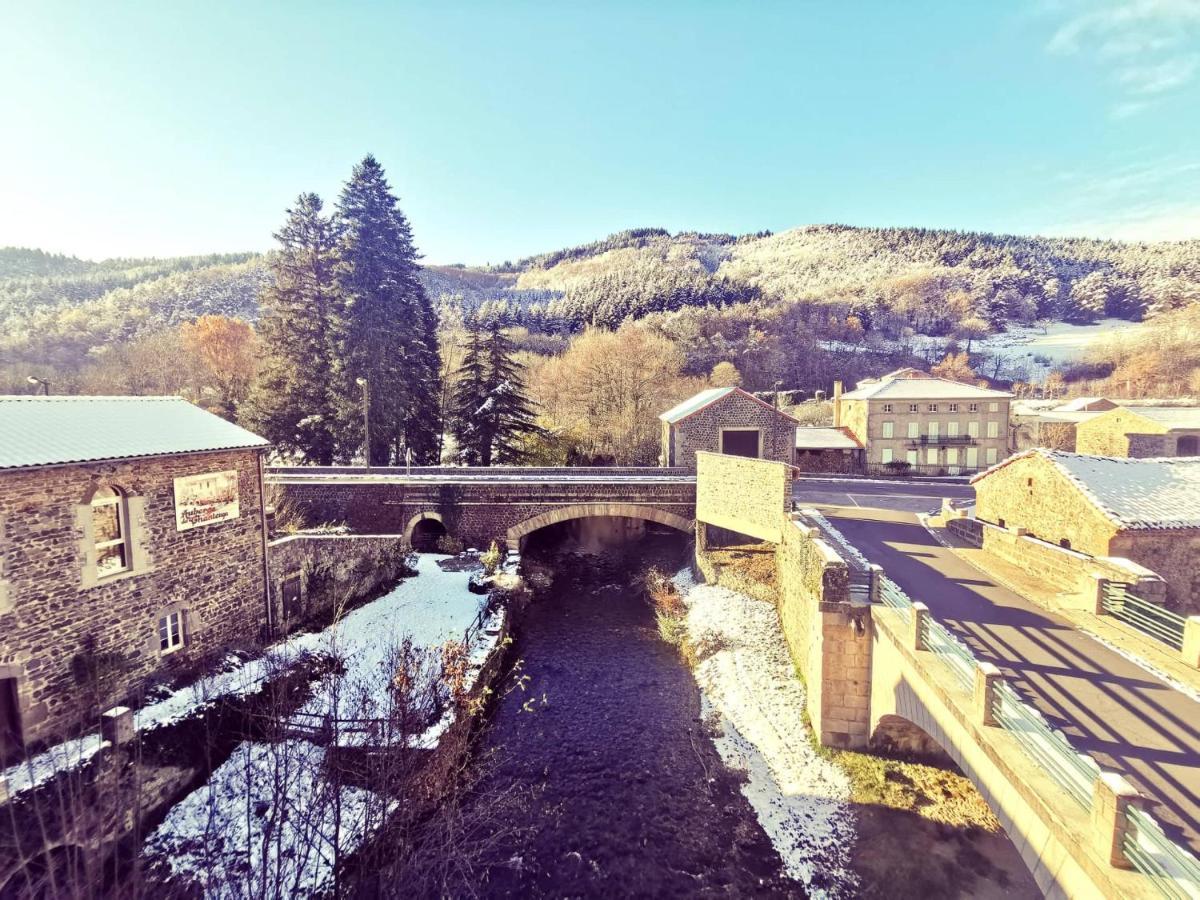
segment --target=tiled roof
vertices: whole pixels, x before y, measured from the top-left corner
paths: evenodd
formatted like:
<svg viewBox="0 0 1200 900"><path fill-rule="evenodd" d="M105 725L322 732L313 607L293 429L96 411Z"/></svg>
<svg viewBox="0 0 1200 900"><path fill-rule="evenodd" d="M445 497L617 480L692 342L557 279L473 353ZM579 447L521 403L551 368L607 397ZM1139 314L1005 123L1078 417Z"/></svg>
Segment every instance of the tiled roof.
<svg viewBox="0 0 1200 900"><path fill-rule="evenodd" d="M1128 411L1158 423L1170 429L1200 429L1200 408L1174 407L1126 407Z"/></svg>
<svg viewBox="0 0 1200 900"><path fill-rule="evenodd" d="M862 445L858 442L846 428L834 427L797 427L796 432L796 447L800 449L861 449Z"/></svg>
<svg viewBox="0 0 1200 900"><path fill-rule="evenodd" d="M659 419L671 424L675 424L706 407L732 393L737 393L752 401L772 410L785 418L795 421L793 417L777 409L766 402L739 388L733 387L724 387L707 389L680 403L659 416Z"/></svg>
<svg viewBox="0 0 1200 900"><path fill-rule="evenodd" d="M1080 489L1097 508L1124 530L1200 528L1200 458L1188 457L1142 459L1094 456L1043 449L1035 449L1012 456L972 479L971 483L976 484L994 472L1016 461L1037 454L1048 460Z"/></svg>
<svg viewBox="0 0 1200 900"><path fill-rule="evenodd" d="M1012 393L983 388L942 378L930 377L914 378L893 378L861 386L843 395L843 399L917 399L921 400L958 399L1007 399L1012 397Z"/></svg>
<svg viewBox="0 0 1200 900"><path fill-rule="evenodd" d="M0 470L115 459L270 446L267 440L177 397L21 396L0 396Z"/></svg>

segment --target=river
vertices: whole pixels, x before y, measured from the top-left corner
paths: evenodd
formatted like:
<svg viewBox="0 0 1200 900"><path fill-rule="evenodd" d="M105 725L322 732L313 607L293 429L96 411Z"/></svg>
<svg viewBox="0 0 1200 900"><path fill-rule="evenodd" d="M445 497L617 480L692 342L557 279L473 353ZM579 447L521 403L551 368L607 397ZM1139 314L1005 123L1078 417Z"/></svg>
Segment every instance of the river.
<svg viewBox="0 0 1200 900"><path fill-rule="evenodd" d="M723 766L701 720L701 695L676 649L659 639L652 610L639 584L648 565L677 566L688 557L683 536L652 534L597 558L558 553L550 537L525 553L530 565L543 565L553 578L519 619L510 658L514 665L507 691L495 704L475 755L482 772L475 792L480 804L500 796L510 798L488 859L472 874L472 891L488 897L571 896L803 896L799 887L781 874L781 862L741 792L737 778Z"/></svg>

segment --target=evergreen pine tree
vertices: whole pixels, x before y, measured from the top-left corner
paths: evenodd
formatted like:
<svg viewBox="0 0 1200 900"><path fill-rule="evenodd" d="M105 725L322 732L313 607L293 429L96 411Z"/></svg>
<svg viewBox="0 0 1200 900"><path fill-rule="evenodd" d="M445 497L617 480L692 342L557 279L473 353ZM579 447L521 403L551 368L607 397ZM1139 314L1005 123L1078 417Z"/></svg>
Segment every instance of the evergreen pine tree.
<svg viewBox="0 0 1200 900"><path fill-rule="evenodd" d="M452 432L457 443L459 459L464 465L479 466L483 457L483 447L491 445L490 421L486 414L486 405L488 397L487 374L484 347L478 319L474 316L467 322L468 336L463 362L457 372L457 380L452 401L453 413Z"/></svg>
<svg viewBox="0 0 1200 900"><path fill-rule="evenodd" d="M493 318L484 326L476 315L470 322L468 341L463 364L459 370L454 399L454 432L461 460L468 465L517 464L525 457L520 443L523 436L539 432L532 403L524 392L521 375L522 367L514 359L514 345L503 329L500 318Z"/></svg>
<svg viewBox="0 0 1200 900"><path fill-rule="evenodd" d="M340 305L333 272L337 242L336 226L322 214L322 202L316 194L301 193L284 226L275 236L281 247L269 259L271 282L261 294L258 330L266 354L261 374L239 417L247 426L263 434L283 450L302 454L308 463L330 465L336 456L338 421L332 392L337 366L333 336Z"/></svg>
<svg viewBox="0 0 1200 900"><path fill-rule="evenodd" d="M347 451L362 446L360 391L356 384L357 378L367 378L370 401L370 460L372 464L400 463L410 457L415 464L435 463L439 436L439 360L435 313L418 276L419 269L410 226L391 191L381 166L370 154L356 166L338 201L338 220L341 232L336 276L345 307L339 338L342 360L340 406Z"/></svg>
<svg viewBox="0 0 1200 900"><path fill-rule="evenodd" d="M523 367L514 359L515 347L503 328L503 321L496 319L490 323L487 338L487 347L490 432L492 439L491 446L484 448L481 465L489 465L494 462L504 465L520 463L526 456L521 444L521 437L542 432L537 424L533 403L525 392L523 381Z"/></svg>

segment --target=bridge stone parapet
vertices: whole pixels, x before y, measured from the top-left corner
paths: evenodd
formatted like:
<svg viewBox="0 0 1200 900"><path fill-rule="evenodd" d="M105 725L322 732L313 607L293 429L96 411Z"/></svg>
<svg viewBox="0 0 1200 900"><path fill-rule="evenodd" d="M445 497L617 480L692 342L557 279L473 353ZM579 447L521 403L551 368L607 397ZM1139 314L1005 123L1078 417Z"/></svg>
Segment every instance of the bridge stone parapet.
<svg viewBox="0 0 1200 900"><path fill-rule="evenodd" d="M470 545L484 547L493 540L513 545L537 528L569 519L597 516L624 516L652 521L691 532L695 513L695 477L685 470L628 468L423 468L359 469L312 467L269 468L265 480L278 495L302 509L309 524L343 523L356 533L411 535L418 522L428 518L440 522L447 532Z"/></svg>

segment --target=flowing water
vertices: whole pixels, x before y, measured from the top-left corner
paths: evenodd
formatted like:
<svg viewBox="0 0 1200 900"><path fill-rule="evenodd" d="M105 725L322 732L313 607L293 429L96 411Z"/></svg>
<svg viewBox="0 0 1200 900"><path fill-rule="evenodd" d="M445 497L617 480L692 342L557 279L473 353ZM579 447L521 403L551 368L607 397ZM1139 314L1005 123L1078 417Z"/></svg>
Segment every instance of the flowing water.
<svg viewBox="0 0 1200 900"><path fill-rule="evenodd" d="M798 886L781 875L781 862L732 776L722 765L702 723L699 691L677 650L658 637L653 612L638 582L649 564L677 567L686 557L682 536L653 535L597 558L527 550L526 559L540 558L554 578L519 620L511 659L520 661L509 681L510 691L497 702L476 755L483 770L479 797L510 796L497 846L490 852L483 879L473 878L473 891L492 897L567 896L801 896Z"/></svg>

